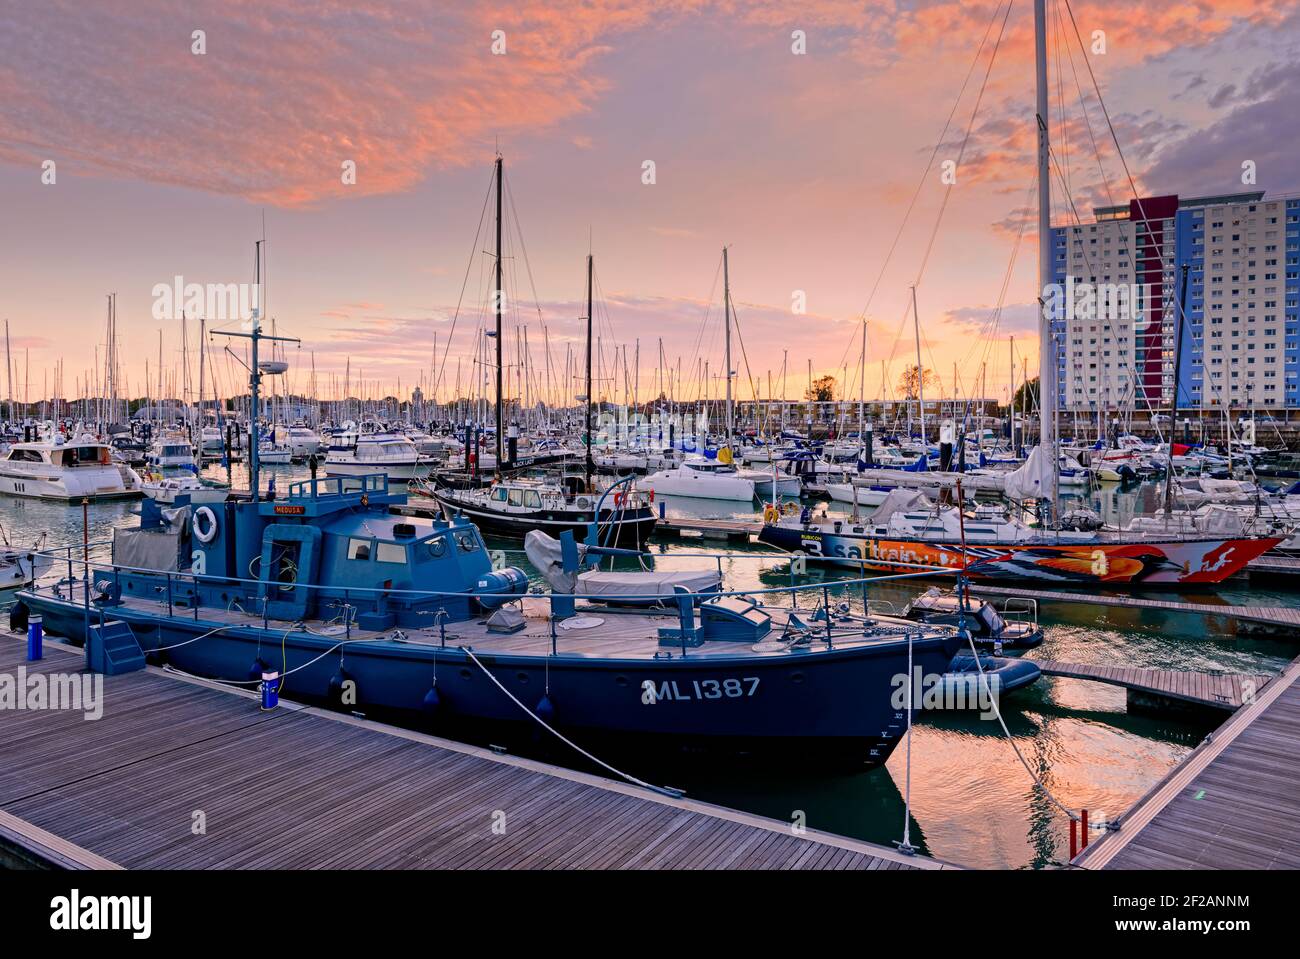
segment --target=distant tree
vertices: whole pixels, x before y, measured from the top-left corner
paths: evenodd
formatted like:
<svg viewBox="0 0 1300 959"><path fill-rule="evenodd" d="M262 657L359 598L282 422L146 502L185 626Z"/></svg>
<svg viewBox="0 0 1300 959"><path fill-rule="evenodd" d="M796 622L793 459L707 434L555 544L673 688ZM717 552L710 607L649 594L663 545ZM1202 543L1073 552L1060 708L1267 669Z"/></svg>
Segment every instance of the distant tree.
<svg viewBox="0 0 1300 959"><path fill-rule="evenodd" d="M1013 401L1013 405L1016 410L1033 412L1038 406L1039 400L1039 379L1035 377L1020 385L1016 391Z"/></svg>
<svg viewBox="0 0 1300 959"><path fill-rule="evenodd" d="M833 376L827 375L816 379L810 388L806 391L805 396L807 400L817 402L830 402L834 400L836 381Z"/></svg>
<svg viewBox="0 0 1300 959"><path fill-rule="evenodd" d="M922 387L933 390L937 381L933 370L923 369L915 365L906 368L901 375L898 385L899 394L906 400L917 400Z"/></svg>

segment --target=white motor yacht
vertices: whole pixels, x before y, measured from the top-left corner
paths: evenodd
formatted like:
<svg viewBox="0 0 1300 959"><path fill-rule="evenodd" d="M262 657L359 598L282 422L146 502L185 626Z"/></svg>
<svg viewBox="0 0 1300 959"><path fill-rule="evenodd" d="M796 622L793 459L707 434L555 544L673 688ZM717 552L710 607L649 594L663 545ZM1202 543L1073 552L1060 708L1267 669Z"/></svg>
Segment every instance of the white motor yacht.
<svg viewBox="0 0 1300 959"><path fill-rule="evenodd" d="M422 462L414 443L408 437L389 434L360 435L353 447L332 447L326 457L325 466L327 475L363 475L383 472L391 479L412 480L424 472Z"/></svg>
<svg viewBox="0 0 1300 959"><path fill-rule="evenodd" d="M128 466L113 462L110 446L87 436L75 441L66 441L60 434L53 441L14 443L0 461L0 494L37 499L73 501L131 497L140 495L138 475Z"/></svg>
<svg viewBox="0 0 1300 959"><path fill-rule="evenodd" d="M699 457L688 457L677 467L663 470L650 474L640 484L642 488L652 490L658 495L688 496L698 498L751 502L756 496L754 482L739 475L735 466Z"/></svg>

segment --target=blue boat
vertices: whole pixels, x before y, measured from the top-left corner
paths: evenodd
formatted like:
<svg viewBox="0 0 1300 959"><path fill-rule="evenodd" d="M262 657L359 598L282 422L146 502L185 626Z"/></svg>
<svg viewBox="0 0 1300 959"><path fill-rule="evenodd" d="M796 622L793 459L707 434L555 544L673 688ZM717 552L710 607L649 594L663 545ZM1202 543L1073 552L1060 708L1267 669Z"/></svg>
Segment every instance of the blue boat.
<svg viewBox="0 0 1300 959"><path fill-rule="evenodd" d="M525 572L495 561L476 526L462 517L418 521L389 512L407 499L383 474L321 478L291 484L281 499L259 494L256 452L251 450L251 491L219 504L188 506L182 493L170 511L146 501L138 528L116 531L111 563L92 565L89 582L74 568L80 553L66 551L67 577L18 593L23 608L43 616L46 630L85 645L88 664L108 673L152 663L262 691L271 704L280 695L483 741L485 734L547 736L545 726L583 742L611 741L621 748L759 753L870 764L883 763L908 726L908 715L891 703L891 693L911 660L923 670L944 672L961 642L951 628L860 616L832 603L794 609L763 602L790 597L787 588L747 594L689 590L665 574L647 573L645 604L631 604L625 587L613 605L607 595L570 592L532 593ZM626 551L587 545L583 563Z"/></svg>

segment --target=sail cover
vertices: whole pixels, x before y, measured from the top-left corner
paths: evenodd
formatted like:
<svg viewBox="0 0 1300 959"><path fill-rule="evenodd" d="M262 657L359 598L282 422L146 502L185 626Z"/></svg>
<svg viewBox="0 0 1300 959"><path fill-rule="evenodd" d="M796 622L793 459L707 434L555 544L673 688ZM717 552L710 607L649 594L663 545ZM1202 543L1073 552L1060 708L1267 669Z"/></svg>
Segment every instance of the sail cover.
<svg viewBox="0 0 1300 959"><path fill-rule="evenodd" d="M1039 446L1034 446L1025 462L1015 470L1006 475L1004 491L1006 496L1013 501L1051 497L1053 488L1053 478L1051 457Z"/></svg>
<svg viewBox="0 0 1300 959"><path fill-rule="evenodd" d="M934 508L934 503L923 491L899 487L890 491L882 501L870 518L873 524L884 525L888 523L889 518L896 514L917 510L930 510Z"/></svg>

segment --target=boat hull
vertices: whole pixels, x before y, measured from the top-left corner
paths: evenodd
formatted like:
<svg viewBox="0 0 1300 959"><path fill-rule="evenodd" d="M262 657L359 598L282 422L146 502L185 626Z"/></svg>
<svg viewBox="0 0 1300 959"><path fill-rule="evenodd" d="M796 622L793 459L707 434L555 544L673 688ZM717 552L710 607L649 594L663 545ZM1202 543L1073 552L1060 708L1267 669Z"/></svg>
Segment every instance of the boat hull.
<svg viewBox="0 0 1300 959"><path fill-rule="evenodd" d="M1101 586L1187 586L1218 583L1244 570L1247 564L1282 541L1278 538L1244 539L1205 538L1181 540L1061 544L1029 543L1008 545L893 539L769 524L759 534L760 541L786 550L802 552L810 558L868 571L909 572L918 564L964 571L971 579L990 582L1047 583Z"/></svg>
<svg viewBox="0 0 1300 959"><path fill-rule="evenodd" d="M650 742L669 750L829 759L858 766L883 764L907 727L904 693L908 646L899 642L810 651L799 656L751 654L740 644L735 657L693 657L672 651L672 658L597 658L581 654L533 655L505 654L473 647L480 664L529 709L537 710L544 696L549 702L549 723L585 744L597 740L638 747ZM459 647L378 639L348 644L343 664L356 698L342 707L371 716L392 718L436 731L513 729L529 740L550 739ZM333 702L330 682L339 680L338 636L161 616L123 606L105 610L105 617L129 622L151 661L210 678L246 683L262 663L289 676L281 695L306 702ZM31 611L43 615L46 631L84 643L86 611L77 603L35 590L18 594ZM944 673L960 641L952 634L917 638L912 647L913 666L927 673ZM429 708L429 689L437 688L437 707ZM222 625L221 633L195 639Z"/></svg>
<svg viewBox="0 0 1300 959"><path fill-rule="evenodd" d="M94 501L140 497L142 491L126 487L118 468L81 468L64 472L71 475L28 473L0 473L0 495L65 502L79 502L83 499Z"/></svg>
<svg viewBox="0 0 1300 959"><path fill-rule="evenodd" d="M592 516L591 511L539 509L510 513L498 513L464 500L450 492L438 490L435 496L445 516L449 519L458 514L466 515L484 533L507 538L522 539L530 530L539 529L557 540L562 532L570 532L581 542L586 536ZM615 510L603 509L599 523L602 545L626 548L641 548L649 539L657 522L657 515L648 507L625 511L619 519Z"/></svg>

